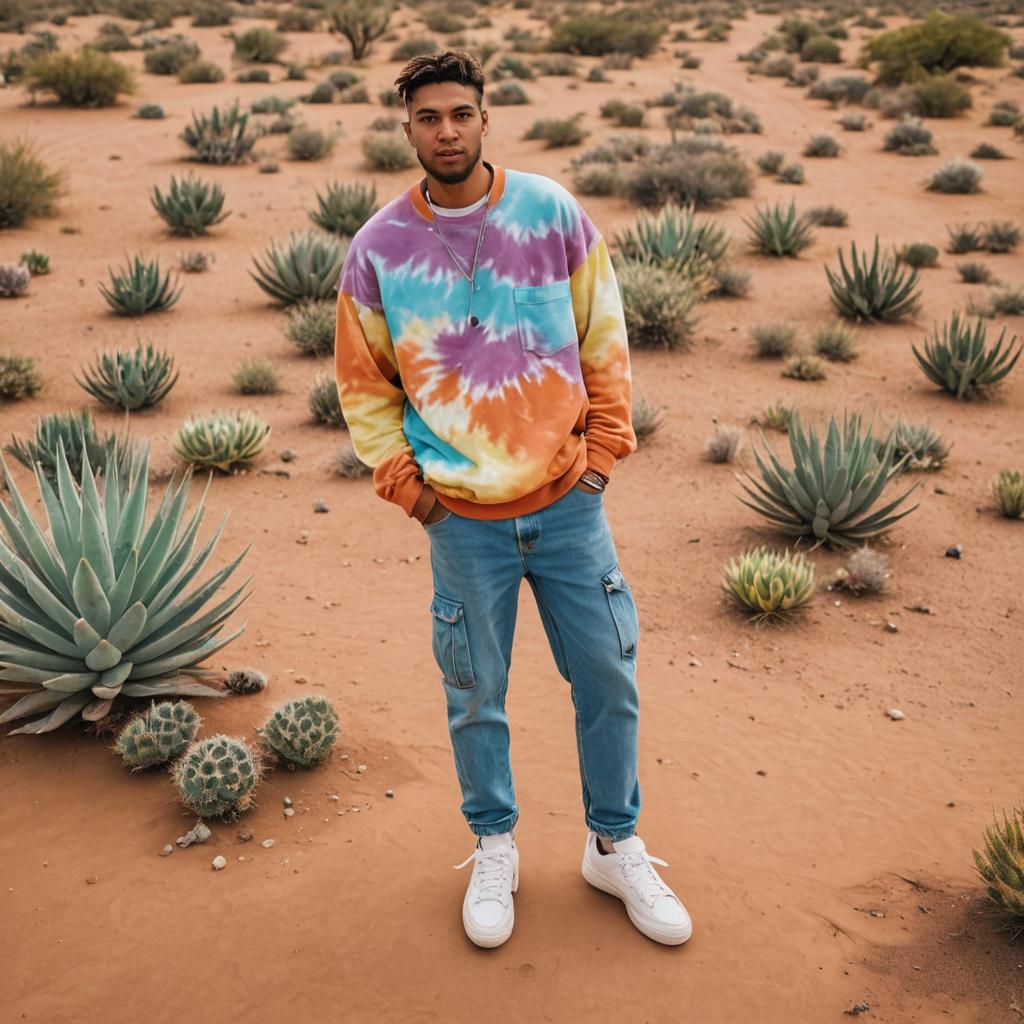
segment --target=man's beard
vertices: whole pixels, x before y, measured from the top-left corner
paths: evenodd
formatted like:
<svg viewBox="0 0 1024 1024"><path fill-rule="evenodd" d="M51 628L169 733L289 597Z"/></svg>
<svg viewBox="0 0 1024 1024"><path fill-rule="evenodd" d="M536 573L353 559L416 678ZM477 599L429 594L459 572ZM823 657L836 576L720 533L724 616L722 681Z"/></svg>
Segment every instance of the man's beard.
<svg viewBox="0 0 1024 1024"><path fill-rule="evenodd" d="M417 158L424 170L441 183L447 185L454 185L462 183L472 174L481 158L482 145L477 147L475 153L470 152L462 170L448 170L441 166L436 167L427 163L417 150Z"/></svg>

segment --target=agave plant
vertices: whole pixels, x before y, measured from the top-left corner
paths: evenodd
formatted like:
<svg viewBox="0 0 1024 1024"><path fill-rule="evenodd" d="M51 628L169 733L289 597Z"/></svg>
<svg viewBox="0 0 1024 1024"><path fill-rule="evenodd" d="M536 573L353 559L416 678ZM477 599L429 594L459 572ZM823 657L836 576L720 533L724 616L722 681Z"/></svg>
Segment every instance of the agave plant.
<svg viewBox="0 0 1024 1024"><path fill-rule="evenodd" d="M114 713L118 698L145 698L175 694L221 696L224 692L193 681L216 673L198 668L199 663L237 637L246 625L223 637L223 623L245 598L243 585L203 614L198 614L239 564L248 547L235 560L187 594L183 593L209 559L224 524L194 558L189 559L204 509L205 494L187 525L182 523L191 472L169 485L159 508L145 528L149 449L133 464L129 485L122 494L115 465L110 466L101 493L86 456L81 488L74 483L62 445L58 450L58 485L55 491L37 467L36 476L49 524L48 535L37 525L3 462L4 477L13 502L13 513L0 502L0 517L10 545L0 544L0 689L21 698L0 716L2 724L42 711L46 713L7 734L50 732L80 713L83 720L96 721Z"/></svg>
<svg viewBox="0 0 1024 1024"><path fill-rule="evenodd" d="M794 468L785 469L762 431L758 431L772 463L767 465L753 444L752 447L764 484L747 475L754 488L740 481L752 501L738 499L768 519L787 535L814 537L813 549L821 545L850 547L885 530L918 506L891 515L919 484L877 511L869 512L890 479L902 470L905 459L893 463L894 440L891 435L878 456L870 427L862 436L860 415L845 417L841 433L834 416L830 420L823 452L813 425L805 433L798 414L793 412L788 433Z"/></svg>
<svg viewBox="0 0 1024 1024"><path fill-rule="evenodd" d="M858 255L856 243L851 242L851 258L849 269L842 253L839 249L840 271L835 272L826 266L825 270L831 291L832 304L839 314L847 319L864 320L895 321L912 315L918 309L919 297L916 289L919 275L917 269L904 267L895 256L880 257L878 236L875 236L873 256L869 260L866 253Z"/></svg>
<svg viewBox="0 0 1024 1024"><path fill-rule="evenodd" d="M318 226L329 233L352 237L378 210L375 185L358 182L350 184L333 183L328 186L326 194L322 196L317 192L318 209L309 213L309 217Z"/></svg>
<svg viewBox="0 0 1024 1024"><path fill-rule="evenodd" d="M729 238L725 230L712 220L695 221L693 205L683 207L670 201L654 215L641 213L634 228L615 236L614 242L622 259L654 264L687 277L701 278L709 274L714 264L721 260L729 244Z"/></svg>
<svg viewBox="0 0 1024 1024"><path fill-rule="evenodd" d="M158 257L149 262L137 255L129 263L126 269L116 274L108 267L112 285L109 289L101 281L99 288L111 309L116 315L137 316L150 312L168 310L180 297L182 288L175 289L171 283L169 270L161 276Z"/></svg>
<svg viewBox="0 0 1024 1024"><path fill-rule="evenodd" d="M723 590L739 607L753 612L752 621L780 623L808 604L813 596L815 587L815 570L813 565L808 563L802 553L770 550L762 546L744 553L730 562L724 571Z"/></svg>
<svg viewBox="0 0 1024 1024"><path fill-rule="evenodd" d="M795 201L791 200L787 209L780 202L757 210L752 218L744 221L751 232L749 244L759 252L780 257L797 255L813 243L812 223L805 214L797 214Z"/></svg>
<svg viewBox="0 0 1024 1024"><path fill-rule="evenodd" d="M173 447L180 458L189 463L226 472L255 458L262 450L271 428L254 413L246 410L233 413L217 413L188 419L177 432L173 440Z"/></svg>
<svg viewBox="0 0 1024 1024"><path fill-rule="evenodd" d="M1024 808L1016 808L1008 818L1004 810L1002 826L997 819L985 831L984 851L973 850L973 856L980 877L986 884L988 895L998 906L1018 918L1024 918Z"/></svg>
<svg viewBox="0 0 1024 1024"><path fill-rule="evenodd" d="M130 468L136 446L129 440L111 432L101 437L97 434L90 410L84 409L71 413L55 413L46 415L38 421L34 438L24 441L14 437L4 450L29 469L34 469L37 464L52 487L58 484L58 453L62 447L74 481L81 485L84 461L86 457L97 474L106 474L112 466L116 467L119 481L126 486L130 478Z"/></svg>
<svg viewBox="0 0 1024 1024"><path fill-rule="evenodd" d="M165 352L157 350L149 343L144 350L140 342L134 350L118 350L97 356L94 365L84 370L84 380L75 378L79 385L106 406L130 410L158 405L176 383L179 373L173 370L173 357Z"/></svg>
<svg viewBox="0 0 1024 1024"><path fill-rule="evenodd" d="M250 131L248 126L249 114L240 111L237 101L223 111L215 106L209 115L197 115L192 112L192 123L183 130L181 138L195 153L195 159L201 162L221 165L242 163L250 158L252 150L260 135L260 130Z"/></svg>
<svg viewBox="0 0 1024 1024"><path fill-rule="evenodd" d="M348 243L319 232L309 231L300 233L292 232L285 247L281 248L273 241L263 259L252 257L257 271L248 271L260 288L280 304L289 305L308 299L324 299L331 295L339 276L348 248Z"/></svg>
<svg viewBox="0 0 1024 1024"><path fill-rule="evenodd" d="M1024 473L1020 470L1002 469L991 487L996 506L1002 516L1013 519L1024 518Z"/></svg>
<svg viewBox="0 0 1024 1024"><path fill-rule="evenodd" d="M976 318L973 327L955 311L948 324L933 327L932 339L925 339L923 355L912 345L914 355L921 369L932 383L961 399L968 399L979 396L1003 380L1019 359L1022 349L1018 346L1014 352L1015 334L1004 349L1005 327L991 350L986 348L987 326L981 317Z"/></svg>
<svg viewBox="0 0 1024 1024"><path fill-rule="evenodd" d="M896 462L908 456L904 469L908 471L930 471L942 469L952 447L929 425L924 423L914 424L898 419L891 428L890 435L894 441L893 455ZM875 443L879 454L884 448L885 442L881 440Z"/></svg>
<svg viewBox="0 0 1024 1024"><path fill-rule="evenodd" d="M173 234L196 237L207 233L208 228L223 221L230 213L223 211L224 191L215 183L207 183L189 174L180 181L172 175L167 195L163 194L158 186L154 186L151 202L157 212L167 224Z"/></svg>

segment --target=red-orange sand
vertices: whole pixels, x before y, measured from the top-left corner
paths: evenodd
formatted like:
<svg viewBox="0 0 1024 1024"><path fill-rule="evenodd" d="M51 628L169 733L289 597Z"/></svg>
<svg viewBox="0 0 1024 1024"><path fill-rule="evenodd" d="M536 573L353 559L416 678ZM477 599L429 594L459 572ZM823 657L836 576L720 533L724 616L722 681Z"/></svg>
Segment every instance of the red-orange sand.
<svg viewBox="0 0 1024 1024"><path fill-rule="evenodd" d="M345 129L330 159L261 175L256 168L190 166L177 138L190 113L239 96L299 95L316 83L186 85L140 72L138 95L114 108L89 111L27 105L19 87L0 92L3 134L28 134L70 181L58 215L0 235L0 259L13 262L28 247L47 251L55 269L20 300L0 302L0 347L39 355L46 386L37 398L1 407L2 437L28 434L41 413L89 404L104 430L121 423L77 387L72 376L98 350L149 340L174 352L182 378L158 411L132 417L133 432L153 440L155 470L171 469L170 437L186 415L244 404L274 427L254 472L213 481L202 538L230 511L217 562L255 541L239 572L255 574L245 633L212 661L215 668L260 667L272 680L260 697L196 700L206 733L249 737L276 705L304 693L328 695L340 713L344 733L332 758L316 771L269 774L253 811L203 845L158 855L193 824L163 771L131 776L106 747L76 726L1 742L0 1016L5 1023L326 1022L612 1021L633 1024L821 1024L866 1001L865 1022L1000 1024L1024 1017L1024 945L1010 943L981 888L970 856L994 814L1021 798L1024 524L999 518L988 496L992 479L1024 459L1024 365L989 403L958 403L928 386L909 348L982 287L960 284L952 255L922 273L924 308L917 322L860 329L861 357L818 383L792 382L750 356L749 327L775 319L796 321L805 340L831 316L823 268L849 240L944 244L946 223L1024 219L1021 143L983 122L997 99L1024 99L1024 83L1004 70L979 71L973 110L952 121L931 121L940 155L914 160L880 152L884 120L862 133L840 132L836 113L776 79L750 78L735 55L753 47L778 19L751 15L722 43L665 43L656 55L598 85L548 77L526 84L532 106L492 108L485 158L570 183L571 155L520 139L535 117L584 111L592 145L610 130L597 111L613 95L640 100L668 89L675 76L728 94L760 115L765 134L729 138L751 159L772 147L804 162L808 183L794 188L759 177L754 195L714 213L733 233L735 262L754 274L749 298L707 303L692 353L633 353L635 391L667 410L662 433L616 469L605 506L641 613L641 835L693 915L694 937L682 948L658 947L632 928L619 901L589 888L578 872L585 839L569 692L555 670L532 599L524 595L509 692L522 866L514 936L496 951L477 950L463 934L460 911L473 839L460 813L441 686L430 648L428 540L421 527L329 467L344 435L309 421L305 395L317 367L284 339L284 321L247 275L251 255L306 224L315 193L334 178L374 180L383 203L422 173L367 174L357 142L380 105L302 106L307 124ZM859 410L883 431L896 415L931 422L954 446L945 471L917 478L919 507L890 533L888 593L859 600L821 591L803 620L782 630L756 630L722 604L718 581L725 561L754 542L779 542L741 502L733 470L699 458L715 422L743 424L778 397L813 418ZM109 316L96 285L125 254L158 253L166 266L196 246L217 254L212 272L184 277L185 293L172 312L132 321ZM749 255L742 222L761 202L794 196L802 208L832 202L850 211L849 229L823 229L798 261ZM150 189L190 169L224 186L232 216L197 244L169 237L149 204ZM1015 159L985 163L981 194L949 197L924 191L926 174L987 138ZM240 400L229 377L244 356L271 358L284 378L281 396ZM608 239L637 215L619 199L581 199ZM384 42L362 68L374 99L400 70ZM183 18L175 24L225 68L231 51L221 29L191 29ZM819 130L835 132L845 148L839 159L801 159L804 140ZM286 58L307 58L340 46L325 34L292 34ZM531 26L524 12L495 9L493 29L468 31L470 40L498 39L511 22ZM1020 255L980 256L1002 280L1024 285ZM57 30L64 44L91 39L104 17L83 17ZM843 560L838 552L812 555L823 587ZM699 72L681 72L671 53L682 46L704 58ZM167 121L130 119L145 100L164 104ZM851 69L863 31L854 29L843 68L822 66L824 77ZM396 19L402 37L423 32L406 11ZM756 469L746 437L737 469ZM16 480L34 500L34 483L19 464ZM651 139L669 138L653 110ZM284 150L281 137L266 138L259 151ZM118 55L141 72L142 53Z"/></svg>

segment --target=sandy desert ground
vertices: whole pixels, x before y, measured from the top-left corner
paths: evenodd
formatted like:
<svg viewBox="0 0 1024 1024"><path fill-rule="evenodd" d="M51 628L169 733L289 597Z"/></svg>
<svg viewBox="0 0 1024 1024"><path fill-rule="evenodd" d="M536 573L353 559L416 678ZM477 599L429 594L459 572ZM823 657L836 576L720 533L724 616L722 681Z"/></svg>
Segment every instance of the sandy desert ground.
<svg viewBox="0 0 1024 1024"><path fill-rule="evenodd" d="M839 132L836 111L775 79L753 78L737 59L779 20L751 14L725 43L684 43L704 65L680 72L671 43L600 85L547 77L526 84L533 105L493 108L484 158L570 183L569 159L610 130L597 111L609 97L653 97L679 78L726 93L761 116L765 133L730 138L750 158L775 147L796 158L811 132L834 131L845 147L840 159L803 160L808 182L796 188L759 177L754 194L712 213L733 232L734 263L753 272L749 298L706 302L692 353L633 352L635 392L666 409L663 431L618 467L606 497L607 513L641 614L641 835L694 917L694 937L682 948L660 947L633 930L619 901L590 889L578 872L585 839L570 696L554 667L533 600L524 586L509 694L522 866L514 936L496 951L473 947L459 917L468 872L451 869L470 852L430 640L429 541L419 525L377 500L368 481L338 479L329 465L345 436L310 421L304 396L318 366L284 339L284 319L247 275L251 255L306 223L316 190L334 178L373 180L383 203L421 174L366 172L357 141L380 105L303 106L306 123L344 130L329 160L259 174L256 166L195 168L224 187L232 216L198 244L217 255L212 272L184 277L185 295L171 312L130 321L109 316L96 286L125 253L158 253L166 265L192 244L169 236L148 202L150 189L189 169L178 136L190 113L233 98L306 93L310 83L184 85L142 72L142 52L118 55L139 71L139 94L111 109L28 106L21 88L0 91L2 133L29 136L69 180L58 215L0 235L0 262L33 247L49 252L55 269L20 300L0 303L0 348L39 355L46 386L37 398L0 407L3 437L28 435L41 413L88 404L104 430L122 423L78 388L72 376L96 351L150 340L174 352L182 377L160 408L131 418L131 431L152 440L157 470L173 465L170 438L188 413L247 405L273 424L268 447L252 472L214 480L202 537L230 512L217 554L221 565L253 539L242 570L255 574L245 633L214 660L214 667L259 666L272 680L261 696L197 702L205 732L248 736L281 701L313 691L331 698L344 732L329 762L309 773L273 772L260 787L257 807L235 825L217 824L207 845L158 854L193 823L162 771L132 775L79 726L1 741L2 1020L43 1024L199 1021L458 1022L480 1020L821 1024L866 1000L864 1019L889 1024L1001 1024L1024 1019L1024 947L1001 934L970 859L994 813L1020 800L1023 528L994 512L987 491L1000 468L1022 465L1024 368L988 403L958 403L926 385L909 348L980 288L959 283L951 255L923 273L924 310L915 322L859 329L862 356L816 384L789 380L749 355L748 328L771 319L796 321L804 334L832 317L823 267L848 240L944 244L946 223L1024 219L1023 146L983 121L998 99L1024 100L1024 82L1001 69L977 71L973 109L957 119L931 121L940 155L909 159L881 152L882 120L863 133ZM736 468L702 462L701 449L716 422L743 424L778 397L812 418L860 410L882 430L898 415L931 422L954 446L942 473L920 476L919 507L889 534L889 593L859 600L822 592L800 623L758 631L723 605L718 582L725 561L754 542L779 542L741 502L734 469L754 468L747 435ZM818 230L815 244L795 261L749 254L741 221L763 202L792 196L804 207L832 202L850 211L850 227ZM930 170L987 138L1015 159L985 162L982 193L935 195L921 185ZM568 151L520 140L535 117L581 110L592 137ZM252 354L272 359L284 378L281 395L239 400L230 371ZM634 222L636 210L618 199L581 199L606 238ZM364 64L372 97L391 84L400 67L383 43ZM196 29L176 23L225 69L232 49L218 28ZM291 33L288 58L302 60L338 47L335 37ZM471 40L498 39L511 22L530 26L525 12L501 8ZM1004 281L1024 284L1020 255L981 256ZM61 42L91 40L104 17L71 18ZM841 553L813 553L822 582L843 562ZM144 101L163 103L166 121L130 119ZM843 50L851 66L864 30L854 29ZM423 34L406 11L397 18L400 34ZM24 492L36 496L29 473L13 467ZM655 116L650 138L669 139ZM1024 318L1000 321L1020 335Z"/></svg>

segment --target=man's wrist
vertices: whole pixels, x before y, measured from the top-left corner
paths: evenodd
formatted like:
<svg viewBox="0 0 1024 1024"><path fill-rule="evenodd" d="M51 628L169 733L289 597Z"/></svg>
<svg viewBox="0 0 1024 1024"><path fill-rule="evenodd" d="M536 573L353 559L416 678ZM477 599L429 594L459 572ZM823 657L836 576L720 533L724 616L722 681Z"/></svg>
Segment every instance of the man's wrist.
<svg viewBox="0 0 1024 1024"><path fill-rule="evenodd" d="M580 481L589 486L597 490L604 490L607 484L607 479L596 471L588 468L580 476Z"/></svg>

